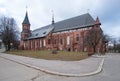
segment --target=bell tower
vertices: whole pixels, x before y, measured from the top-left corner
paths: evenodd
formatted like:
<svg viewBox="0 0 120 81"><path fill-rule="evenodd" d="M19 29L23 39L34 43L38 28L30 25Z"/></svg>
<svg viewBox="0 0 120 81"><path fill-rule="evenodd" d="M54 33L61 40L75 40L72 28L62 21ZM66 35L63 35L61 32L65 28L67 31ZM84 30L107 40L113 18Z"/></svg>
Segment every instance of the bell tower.
<svg viewBox="0 0 120 81"><path fill-rule="evenodd" d="M22 23L22 29L21 36L21 40L25 40L26 38L30 36L31 31L30 30L30 23L28 18L28 14L26 10L26 14L24 19Z"/></svg>

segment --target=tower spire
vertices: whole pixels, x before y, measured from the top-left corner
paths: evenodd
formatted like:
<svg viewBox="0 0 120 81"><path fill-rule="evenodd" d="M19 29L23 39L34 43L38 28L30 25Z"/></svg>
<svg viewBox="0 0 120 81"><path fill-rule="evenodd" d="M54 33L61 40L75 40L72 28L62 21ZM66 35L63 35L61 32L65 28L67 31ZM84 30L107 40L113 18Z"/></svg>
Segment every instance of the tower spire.
<svg viewBox="0 0 120 81"><path fill-rule="evenodd" d="M87 13L89 13L90 9L87 9Z"/></svg>
<svg viewBox="0 0 120 81"><path fill-rule="evenodd" d="M52 9L52 24L54 24L54 13Z"/></svg>
<svg viewBox="0 0 120 81"><path fill-rule="evenodd" d="M28 6L26 4L26 13L22 24L26 24L30 25L30 24L28 16Z"/></svg>
<svg viewBox="0 0 120 81"><path fill-rule="evenodd" d="M28 7L26 4L26 12Z"/></svg>
<svg viewBox="0 0 120 81"><path fill-rule="evenodd" d="M28 17L28 12L26 10L26 14L24 20L22 24L29 24L30 26L30 23Z"/></svg>

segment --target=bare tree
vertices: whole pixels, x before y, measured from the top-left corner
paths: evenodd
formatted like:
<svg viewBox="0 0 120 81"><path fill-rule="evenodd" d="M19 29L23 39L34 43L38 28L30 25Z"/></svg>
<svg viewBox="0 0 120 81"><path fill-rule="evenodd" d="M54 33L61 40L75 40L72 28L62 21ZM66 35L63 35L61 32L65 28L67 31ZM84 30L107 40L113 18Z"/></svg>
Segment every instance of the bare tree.
<svg viewBox="0 0 120 81"><path fill-rule="evenodd" d="M20 34L18 30L18 27L14 19L13 18L3 17L2 16L0 23L0 27L1 25L0 31L2 34L2 42L4 43L6 50L7 51L11 49L9 48L13 48L14 46L14 48L18 46L19 38L20 37L19 34Z"/></svg>
<svg viewBox="0 0 120 81"><path fill-rule="evenodd" d="M90 47L93 48L93 52L95 53L96 52L96 48L98 44L99 44L102 39L102 34L103 36L102 32L103 33L101 29L102 28L96 27L91 28L93 29L88 30L88 31L85 38L85 44Z"/></svg>
<svg viewBox="0 0 120 81"><path fill-rule="evenodd" d="M110 42L111 45L109 47L109 51L112 52L120 52L120 38L117 38L111 37Z"/></svg>
<svg viewBox="0 0 120 81"><path fill-rule="evenodd" d="M101 50L99 51L103 54L108 51L108 42L112 40L111 39L109 35L105 34L103 34L102 37L101 46Z"/></svg>

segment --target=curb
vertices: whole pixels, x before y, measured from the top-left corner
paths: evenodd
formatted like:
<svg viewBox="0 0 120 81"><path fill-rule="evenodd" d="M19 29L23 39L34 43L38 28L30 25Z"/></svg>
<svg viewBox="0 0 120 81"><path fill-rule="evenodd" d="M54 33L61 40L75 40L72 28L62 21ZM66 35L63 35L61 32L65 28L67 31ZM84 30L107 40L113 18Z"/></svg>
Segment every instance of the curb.
<svg viewBox="0 0 120 81"><path fill-rule="evenodd" d="M2 56L0 56L1 57L5 59L9 60L22 65L35 69L49 74L61 76L72 77L80 77L91 76L97 74L101 72L104 64L104 60L106 59L102 58L102 60L97 70L92 72L81 74L73 74L63 73L51 71L45 69L32 65L25 63L19 62L12 59L7 58Z"/></svg>
<svg viewBox="0 0 120 81"><path fill-rule="evenodd" d="M96 55L92 55L92 57L99 58L105 58L107 56L104 55L100 56Z"/></svg>

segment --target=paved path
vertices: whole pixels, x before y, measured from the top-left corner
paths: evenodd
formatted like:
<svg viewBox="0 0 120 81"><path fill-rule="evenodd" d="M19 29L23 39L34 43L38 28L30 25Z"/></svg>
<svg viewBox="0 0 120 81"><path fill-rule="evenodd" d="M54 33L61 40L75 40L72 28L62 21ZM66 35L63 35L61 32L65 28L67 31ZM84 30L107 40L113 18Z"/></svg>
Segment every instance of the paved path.
<svg viewBox="0 0 120 81"><path fill-rule="evenodd" d="M98 74L93 76L81 77L70 77L58 76L49 74L33 69L22 65L8 60L4 59L0 57L0 81L120 81L120 54L107 54L105 58L105 62L103 67L103 71L102 72Z"/></svg>
<svg viewBox="0 0 120 81"><path fill-rule="evenodd" d="M22 64L26 64L30 66L34 66L41 69L42 70L48 71L48 73L53 73L53 74L55 73L66 74L75 75L73 74L78 75L76 74L80 75L90 73L96 71L99 67L100 64L102 60L102 58L91 57L80 61L64 61L54 60L50 60L38 59L27 57L20 56L7 54L1 53L0 56L1 57L5 58L18 62Z"/></svg>
<svg viewBox="0 0 120 81"><path fill-rule="evenodd" d="M84 60L78 61L65 61L51 60L37 59L26 57L19 56L6 54L2 53L0 53L0 81L100 81L95 79L99 78L98 76L100 75L101 78L101 74L103 73L104 69L103 69L102 73L98 74L93 76L77 77L70 77L54 75L49 74L33 68L27 67L25 66L27 65L21 65L23 64L27 64L31 66L37 66L39 69L39 67L46 70L62 73L69 74L80 74L89 73L97 70L103 57L99 58L98 59L95 55L95 58L94 56Z"/></svg>
<svg viewBox="0 0 120 81"><path fill-rule="evenodd" d="M0 81L32 81L32 79L33 79L39 74L44 75L44 73L33 69L20 64L10 61L0 57Z"/></svg>
<svg viewBox="0 0 120 81"><path fill-rule="evenodd" d="M120 53L118 54L113 54L115 53L112 54L108 53L105 58L105 62L103 67L103 71L102 72L98 74L93 76L81 77L66 77L51 75L41 76L34 80L37 81L42 81L40 80L45 81L120 81Z"/></svg>

